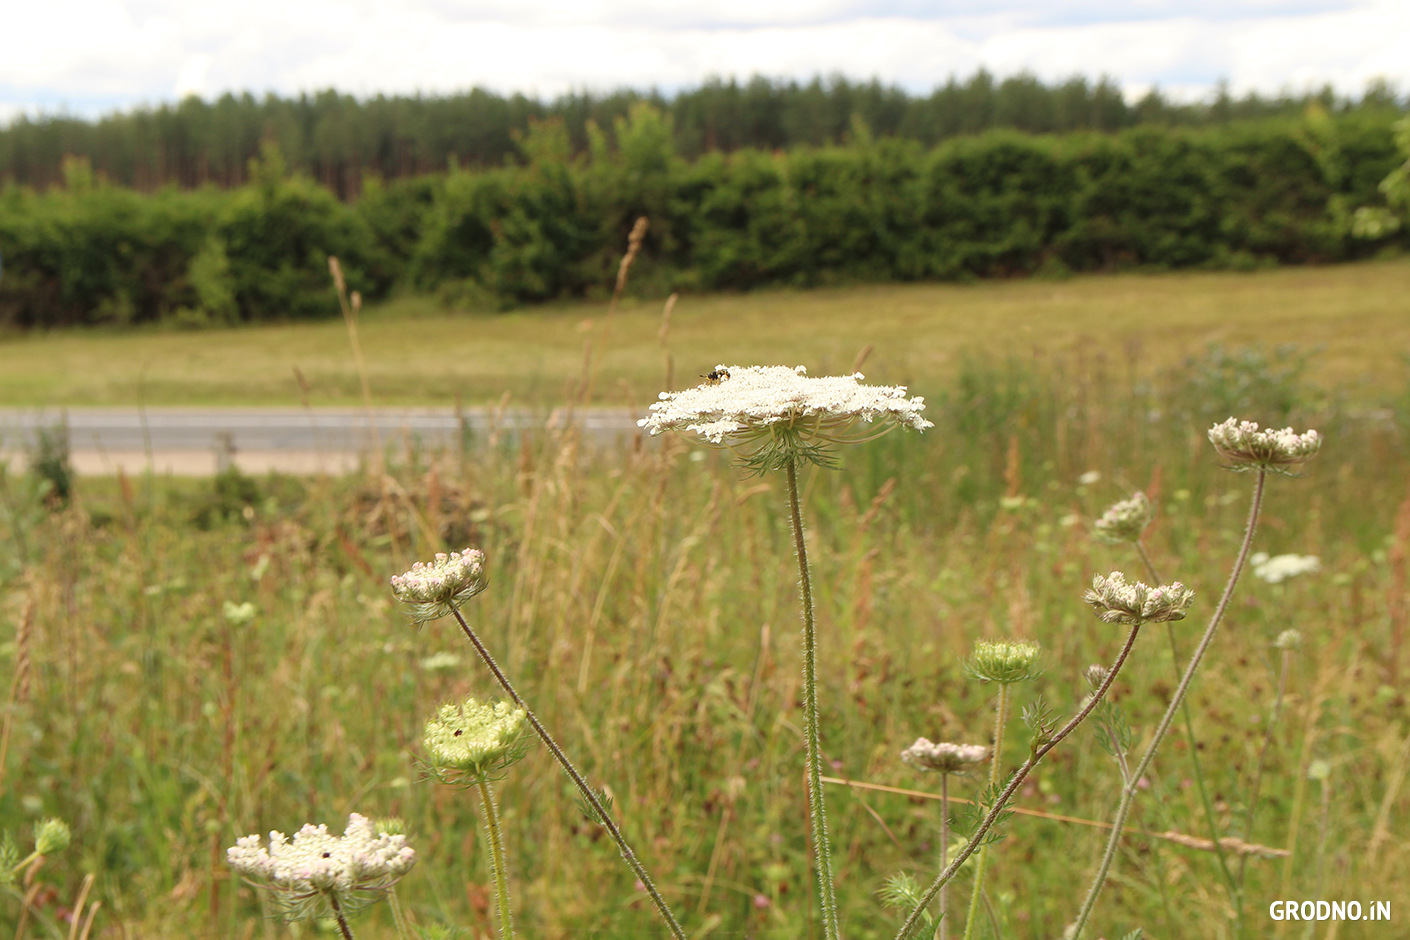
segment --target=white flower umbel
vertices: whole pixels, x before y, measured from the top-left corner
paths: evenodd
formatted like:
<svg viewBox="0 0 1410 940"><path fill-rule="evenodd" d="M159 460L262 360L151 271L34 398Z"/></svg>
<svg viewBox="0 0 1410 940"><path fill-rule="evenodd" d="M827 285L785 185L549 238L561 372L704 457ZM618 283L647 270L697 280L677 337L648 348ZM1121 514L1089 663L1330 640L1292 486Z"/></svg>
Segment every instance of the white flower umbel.
<svg viewBox="0 0 1410 940"><path fill-rule="evenodd" d="M697 433L707 443L730 448L753 473L786 470L794 548L798 560L803 621L803 686L809 813L824 940L839 940L840 935L821 773L821 742L816 678L817 658L816 629L797 478L800 462L835 469L833 446L870 440L898 426L921 431L934 425L923 417L924 400L908 396L905 387L861 385L862 374L809 379L803 367L719 365L710 373L705 384L681 391L664 393L638 425L654 436L668 430Z"/></svg>
<svg viewBox="0 0 1410 940"><path fill-rule="evenodd" d="M1085 592L1084 599L1104 622L1132 625L1183 620L1195 593L1179 582L1152 587L1140 582L1127 582L1122 572L1113 571L1108 577L1094 576L1092 589Z"/></svg>
<svg viewBox="0 0 1410 940"><path fill-rule="evenodd" d="M1315 429L1299 433L1290 428L1261 430L1256 422L1238 420L1232 417L1212 427L1207 434L1217 453L1231 464L1233 470L1263 469L1288 474L1289 469L1311 460L1320 450L1322 439Z"/></svg>
<svg viewBox="0 0 1410 940"><path fill-rule="evenodd" d="M1096 537L1106 544L1115 545L1127 542L1137 542L1153 517L1154 509L1148 497L1142 492L1137 491L1131 498L1114 503L1094 524Z"/></svg>
<svg viewBox="0 0 1410 940"><path fill-rule="evenodd" d="M753 470L780 469L790 456L827 466L833 465L827 446L871 440L897 426L922 431L934 425L923 417L924 398L908 396L904 386L871 386L860 384L863 374L809 378L804 367L719 365L713 373L728 378L675 392L663 392L638 425L654 436L668 430L694 432L711 444L728 446L740 453Z"/></svg>
<svg viewBox="0 0 1410 940"><path fill-rule="evenodd" d="M288 920L336 917L346 937L351 935L346 925L346 918L379 899L411 869L417 857L403 835L377 831L372 821L356 813L350 815L343 837L330 835L326 825L305 825L290 839L279 831L270 831L267 849L257 834L241 837L227 852L227 861L232 869L254 886L270 890L282 915Z"/></svg>
<svg viewBox="0 0 1410 940"><path fill-rule="evenodd" d="M402 574L393 576L390 581L395 596L411 610L415 621L420 622L448 615L453 605L462 603L484 590L486 583L483 565L485 556L480 550L467 548L463 552L437 553L431 563L416 562L411 569Z"/></svg>
<svg viewBox="0 0 1410 940"><path fill-rule="evenodd" d="M1270 557L1267 553L1259 552L1252 555L1250 559L1253 575L1268 583L1276 584L1293 577L1319 571L1321 566L1318 556L1305 556L1294 554L1282 554Z"/></svg>

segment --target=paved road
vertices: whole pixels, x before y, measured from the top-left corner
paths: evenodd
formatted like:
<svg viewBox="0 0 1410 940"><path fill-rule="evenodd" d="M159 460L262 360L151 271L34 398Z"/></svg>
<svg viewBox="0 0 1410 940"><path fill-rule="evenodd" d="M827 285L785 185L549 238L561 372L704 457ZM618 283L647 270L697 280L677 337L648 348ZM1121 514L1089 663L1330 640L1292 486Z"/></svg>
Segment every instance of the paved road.
<svg viewBox="0 0 1410 940"><path fill-rule="evenodd" d="M162 455L155 463L179 473L210 473L221 460L232 459L244 469L314 470L309 457L322 457L314 463L344 470L370 449L415 442L430 448L458 446L464 432L472 442L488 440L494 433L520 435L575 422L592 440L607 444L636 435L638 413L620 409L591 409L581 412L470 408L458 414L452 409L377 409L370 418L362 409L231 408L227 409L171 408L80 408L52 409L0 409L0 452L21 453L33 446L37 431L66 421L71 453L80 472L113 472L118 464L129 472L145 467L148 455Z"/></svg>

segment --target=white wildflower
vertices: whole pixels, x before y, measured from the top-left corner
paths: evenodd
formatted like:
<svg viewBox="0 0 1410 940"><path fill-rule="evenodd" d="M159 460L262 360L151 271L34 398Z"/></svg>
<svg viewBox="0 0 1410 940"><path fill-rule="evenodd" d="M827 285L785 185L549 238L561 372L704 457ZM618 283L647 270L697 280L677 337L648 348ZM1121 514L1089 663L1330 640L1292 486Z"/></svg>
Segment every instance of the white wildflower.
<svg viewBox="0 0 1410 940"><path fill-rule="evenodd" d="M343 837L332 836L325 825L305 825L290 839L279 831L270 831L268 849L256 834L242 837L227 852L227 861L231 868L253 885L270 890L286 920L329 917L338 910L350 915L379 899L415 865L416 856L403 835L378 831L371 820L356 813L350 815Z"/></svg>
<svg viewBox="0 0 1410 940"><path fill-rule="evenodd" d="M1084 598L1103 622L1133 624L1182 620L1193 598L1194 592L1178 582L1152 587L1140 582L1127 582L1123 573L1114 571L1108 577L1096 576L1093 580L1093 587L1085 593Z"/></svg>
<svg viewBox="0 0 1410 940"><path fill-rule="evenodd" d="M471 598L482 591L486 583L483 567L485 555L481 551L467 548L463 552L437 553L432 563L416 562L408 572L391 577L390 582L395 596L410 607L417 622L449 614L451 607Z"/></svg>
<svg viewBox="0 0 1410 940"><path fill-rule="evenodd" d="M935 771L946 774L963 773L973 765L988 760L989 748L982 745L963 745L946 742L934 743L922 737L901 752L901 759L921 771Z"/></svg>
<svg viewBox="0 0 1410 940"><path fill-rule="evenodd" d="M694 432L709 443L747 448L750 459L774 448L795 457L826 465L824 445L868 441L899 425L921 431L934 425L923 417L924 398L908 397L904 386L869 386L860 384L863 374L815 378L806 377L804 367L719 365L712 373L721 377L713 383L663 394L638 425L653 435L669 430ZM776 462L765 458L760 469L772 468Z"/></svg>
<svg viewBox="0 0 1410 940"><path fill-rule="evenodd" d="M1113 545L1137 541L1153 517L1154 509L1148 497L1142 492L1137 491L1131 498L1114 503L1094 524L1095 536L1104 543Z"/></svg>
<svg viewBox="0 0 1410 940"><path fill-rule="evenodd" d="M1282 554L1270 557L1267 553L1259 552L1251 556L1249 560L1252 566L1253 574L1268 583L1275 584L1299 575L1317 572L1321 567L1319 557L1310 555Z"/></svg>
<svg viewBox="0 0 1410 940"><path fill-rule="evenodd" d="M1322 437L1313 429L1299 434L1290 427L1279 430L1261 430L1256 422L1241 421L1231 417L1225 421L1212 427L1208 433L1209 438L1218 454L1239 469L1261 468L1286 473L1288 468L1302 464L1316 456L1322 444Z"/></svg>

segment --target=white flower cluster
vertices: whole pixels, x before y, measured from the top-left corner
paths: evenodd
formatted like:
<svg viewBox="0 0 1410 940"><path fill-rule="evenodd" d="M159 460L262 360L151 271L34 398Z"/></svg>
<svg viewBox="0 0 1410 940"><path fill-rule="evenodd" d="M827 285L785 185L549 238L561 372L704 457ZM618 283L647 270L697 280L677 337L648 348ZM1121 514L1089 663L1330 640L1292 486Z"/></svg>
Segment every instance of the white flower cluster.
<svg viewBox="0 0 1410 940"><path fill-rule="evenodd" d="M963 773L972 765L988 760L989 748L982 745L963 745L946 742L934 743L922 737L901 752L901 759L921 771L934 771L946 774Z"/></svg>
<svg viewBox="0 0 1410 940"><path fill-rule="evenodd" d="M282 907L292 917L322 916L328 912L315 902L336 898L339 909L356 910L390 888L413 867L417 856L402 834L379 833L371 820L356 813L350 815L343 837L332 836L325 825L305 825L290 839L279 831L270 831L268 849L257 834L243 837L227 850L227 861L233 870L252 883L276 892Z"/></svg>
<svg viewBox="0 0 1410 940"><path fill-rule="evenodd" d="M467 548L463 552L437 553L432 563L416 562L409 571L392 577L390 581L394 594L398 599L412 607L418 620L426 620L449 613L449 605L467 600L482 591L486 585L483 567L485 557L482 551Z"/></svg>
<svg viewBox="0 0 1410 940"><path fill-rule="evenodd" d="M436 717L426 723L423 742L437 771L460 771L474 778L489 778L524 755L530 740L525 734L526 710L505 701L490 703L471 698L458 705L450 704L442 705Z"/></svg>
<svg viewBox="0 0 1410 940"><path fill-rule="evenodd" d="M1148 497L1142 492L1137 491L1131 498L1114 503L1095 523L1094 527L1097 538L1107 544L1113 545L1137 541L1153 516L1153 507Z"/></svg>
<svg viewBox="0 0 1410 940"><path fill-rule="evenodd" d="M1084 600L1097 611L1097 615L1103 622L1131 624L1182 620L1193 598L1194 592L1179 582L1153 587L1140 582L1127 582L1123 574L1115 571L1106 577L1094 576L1092 588L1085 593Z"/></svg>
<svg viewBox="0 0 1410 940"><path fill-rule="evenodd" d="M1257 552L1249 558L1254 575L1268 583L1275 584L1300 575L1320 571L1320 559L1316 556L1305 556L1294 554L1282 554L1270 557L1266 552Z"/></svg>
<svg viewBox="0 0 1410 940"><path fill-rule="evenodd" d="M1320 449L1323 440L1316 430L1309 430L1300 434L1289 427L1279 430L1261 430L1256 422L1238 420L1232 417L1212 427L1208 433L1209 439L1218 454L1238 467L1247 468L1258 467L1285 472L1285 468L1302 464L1313 458Z"/></svg>
<svg viewBox="0 0 1410 940"><path fill-rule="evenodd" d="M775 426L805 426L822 438L839 442L838 435L859 419L867 424L879 419L921 431L934 425L922 417L923 397L908 397L904 386L868 386L860 384L863 374L808 379L805 367L761 366L719 366L712 374L727 376L718 382L660 395L660 400L650 406L651 413L637 424L654 436L668 430L692 431L718 445L729 435L766 430Z"/></svg>

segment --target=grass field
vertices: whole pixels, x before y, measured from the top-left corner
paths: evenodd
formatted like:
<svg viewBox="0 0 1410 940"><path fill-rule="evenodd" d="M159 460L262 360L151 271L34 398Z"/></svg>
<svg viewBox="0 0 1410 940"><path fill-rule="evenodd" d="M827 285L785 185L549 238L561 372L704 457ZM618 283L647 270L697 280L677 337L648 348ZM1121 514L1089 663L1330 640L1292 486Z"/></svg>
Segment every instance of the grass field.
<svg viewBox="0 0 1410 940"><path fill-rule="evenodd" d="M1318 351L1309 377L1324 384L1372 394L1405 375L1399 356L1410 344L1410 258L1346 266L1290 268L1254 273L1130 274L1055 282L1032 280L955 285L909 285L681 298L673 311L665 350L661 345L662 303L629 300L609 324L602 304L568 304L496 315L449 315L427 299L405 299L367 310L359 331L376 402L389 405L496 402L507 391L517 403L556 404L582 374L585 346L594 345L598 402L643 404L662 388L666 349L675 357L673 387L689 384L717 363L805 363L815 375L848 370L864 345L875 347L865 370L875 381L933 387L951 378L962 355L1103 355L1114 365L1136 357L1148 372L1177 367L1211 341L1233 346L1292 343ZM341 319L321 323L194 332L76 333L0 337L0 406L219 404L299 405L303 395L294 370L303 374L313 406L361 403L361 392Z"/></svg>
<svg viewBox="0 0 1410 940"><path fill-rule="evenodd" d="M891 938L900 919L875 897L890 872L935 873L936 784L898 760L915 737L984 743L992 732L993 690L966 678L961 664L979 638L1022 637L1042 644L1044 675L1016 689L1015 713L1038 695L1068 714L1086 691L1082 669L1115 655L1120 630L1097 621L1080 598L1096 572L1143 572L1132 552L1093 541L1091 520L1141 486L1160 506L1146 543L1164 579L1188 582L1198 597L1175 639L1186 656L1224 584L1248 506L1251 478L1221 470L1203 432L1230 411L1268 423L1319 427L1328 443L1301 478L1273 478L1255 550L1319 556L1322 569L1276 584L1246 576L1190 697L1195 749L1177 726L1152 767L1089 937L1229 938L1242 937L1397 937L1410 863L1404 832L1410 752L1403 641L1410 528L1403 355L1410 347L1410 263L1336 268L681 299L667 339L686 382L718 361L804 361L814 374L847 369L860 346L876 345L866 372L927 394L933 430L898 433L842 452L844 469L803 475L819 622L823 744L834 775L864 786L830 785L834 863L847 938ZM678 439L597 451L567 435L527 439L459 454L391 453L384 473L309 479L81 479L69 509L47 509L33 476L0 473L0 616L0 668L12 676L0 776L0 823L23 843L35 818L58 814L73 826L74 845L46 862L23 936L69 937L66 916L91 873L92 937L275 937L292 935L225 868L222 851L240 835L325 821L339 831L349 812L403 818L421 861L397 890L401 908L421 925L450 924L492 936L493 901L477 798L418 778L421 727L441 701L497 692L462 637L444 621L415 630L394 604L387 578L439 550L475 545L487 552L491 586L465 609L549 728L614 800L628 836L694 938L813 938L802 767L797 587L782 480L745 475L722 454ZM342 324L213 333L33 336L0 344L6 403L297 402L294 365L310 379L316 404L358 400ZM600 308L575 307L470 320L417 311L413 302L369 312L361 330L377 402L493 401L506 389L529 401L553 401L580 372L584 337L601 337ZM563 777L540 747L499 784L516 918L523 938L634 938L666 935L610 844L575 808ZM1047 758L1019 794L1020 808L991 859L978 936L1056 938L1071 919L1096 865L1121 778L1087 726ZM596 400L649 402L663 383L659 310L623 309L603 345ZM1143 633L1115 694L1140 742L1166 707L1177 670L1164 632ZM1393 901L1393 923L1272 923L1267 905L1275 899ZM1241 861L1162 837L1213 833L1290 853ZM1238 352L1252 340L1323 348L1305 363ZM1290 626L1303 634L1272 721L1284 659L1271 642ZM362 938L396 936L387 904L356 922ZM0 887L0 928L19 916L22 886ZM1003 755L1009 768L1027 754L1027 731L1015 720ZM254 605L250 623L231 621L225 603ZM970 880L961 874L951 908L964 909ZM956 778L951 794L973 798L979 784ZM1195 780L1195 753L1209 792L1208 811Z"/></svg>

